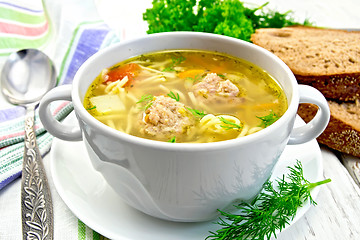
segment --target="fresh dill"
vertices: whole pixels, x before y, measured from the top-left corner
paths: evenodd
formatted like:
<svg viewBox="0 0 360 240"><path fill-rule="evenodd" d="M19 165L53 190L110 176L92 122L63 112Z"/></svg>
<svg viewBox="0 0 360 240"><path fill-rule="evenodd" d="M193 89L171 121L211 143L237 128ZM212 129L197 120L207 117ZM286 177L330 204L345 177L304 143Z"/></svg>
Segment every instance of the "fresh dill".
<svg viewBox="0 0 360 240"><path fill-rule="evenodd" d="M239 125L226 119L223 117L218 117L221 122L227 125L220 125L220 127L225 128L223 129L229 130L233 129L238 130L242 129L242 126Z"/></svg>
<svg viewBox="0 0 360 240"><path fill-rule="evenodd" d="M144 110L146 110L152 106L153 102L149 102L144 106Z"/></svg>
<svg viewBox="0 0 360 240"><path fill-rule="evenodd" d="M257 118L258 118L262 121L260 125L258 126L263 127L265 128L269 126L279 119L280 118L277 114L272 111L267 115L262 117L257 116Z"/></svg>
<svg viewBox="0 0 360 240"><path fill-rule="evenodd" d="M228 213L218 210L224 218L220 218L217 223L223 227L215 232L210 232L211 235L205 239L213 239L230 240L235 239L239 240L246 239L270 239L273 235L276 239L276 231L280 231L293 220L299 207L303 206L304 203L308 201L313 205L317 204L311 196L311 190L317 186L331 182L331 179L328 179L314 183L311 183L303 177L303 168L301 163L298 159L294 167L287 167L290 171L286 179L284 175L276 180L277 185L276 188L270 180L265 183L263 191L250 203L241 203L235 206L240 212L239 214L232 213Z"/></svg>
<svg viewBox="0 0 360 240"><path fill-rule="evenodd" d="M176 143L176 137L174 135L168 142L172 143Z"/></svg>
<svg viewBox="0 0 360 240"><path fill-rule="evenodd" d="M169 94L166 95L173 99L177 101L181 100L180 99L179 93L174 94L176 93L172 92L171 90Z"/></svg>
<svg viewBox="0 0 360 240"><path fill-rule="evenodd" d="M202 79L203 75L204 74L197 74L193 77L189 77L185 78L193 82L194 83Z"/></svg>
<svg viewBox="0 0 360 240"><path fill-rule="evenodd" d="M206 115L208 115L202 111L194 109L187 107L185 108L190 111L195 117L200 118L200 119Z"/></svg>
<svg viewBox="0 0 360 240"><path fill-rule="evenodd" d="M152 101L154 98L154 96L150 94L149 95L145 95L141 96L140 100L137 102L135 103L139 104L140 103L145 104L143 108L142 109L146 110L151 107L152 103L153 103Z"/></svg>
<svg viewBox="0 0 360 240"><path fill-rule="evenodd" d="M135 103L139 103L148 102L152 100L153 100L154 96L150 94L149 95L145 95L141 96L140 100L137 102Z"/></svg>
<svg viewBox="0 0 360 240"><path fill-rule="evenodd" d="M96 106L92 106L94 107L87 108L86 110L91 110L96 109Z"/></svg>
<svg viewBox="0 0 360 240"><path fill-rule="evenodd" d="M178 57L172 57L172 63L167 67L162 70L164 72L168 72L177 71L173 68L180 64L186 60L186 58L182 56Z"/></svg>

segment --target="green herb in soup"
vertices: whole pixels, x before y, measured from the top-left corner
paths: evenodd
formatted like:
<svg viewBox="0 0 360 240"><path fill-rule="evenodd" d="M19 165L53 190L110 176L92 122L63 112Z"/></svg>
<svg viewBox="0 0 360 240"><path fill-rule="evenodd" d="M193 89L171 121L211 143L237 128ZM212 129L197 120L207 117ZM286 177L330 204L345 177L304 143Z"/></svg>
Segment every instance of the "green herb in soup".
<svg viewBox="0 0 360 240"><path fill-rule="evenodd" d="M194 143L200 143L222 141L245 136L256 132L270 125L283 115L287 108L287 100L283 91L275 79L262 69L251 63L228 55L215 52L191 50L171 50L167 51L155 52L129 59L102 71L89 88L84 99L84 106L90 114L103 123L117 130L139 137L161 141L181 143L185 142Z"/></svg>

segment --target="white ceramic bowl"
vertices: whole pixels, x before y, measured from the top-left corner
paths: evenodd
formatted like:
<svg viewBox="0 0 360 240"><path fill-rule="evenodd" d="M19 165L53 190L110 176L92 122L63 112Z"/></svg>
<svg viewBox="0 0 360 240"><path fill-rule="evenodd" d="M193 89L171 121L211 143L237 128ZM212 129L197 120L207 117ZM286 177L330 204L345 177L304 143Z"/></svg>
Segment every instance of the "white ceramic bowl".
<svg viewBox="0 0 360 240"><path fill-rule="evenodd" d="M40 117L46 129L56 137L71 141L83 140L90 160L97 171L101 173L113 189L130 205L139 210L156 217L176 221L199 221L212 219L218 215L217 209L223 209L236 201L249 201L261 191L263 184L270 176L273 168L287 144L299 144L317 137L325 128L329 120L329 109L326 101L322 94L312 87L297 84L295 77L287 66L277 57L264 49L250 43L228 37L205 33L183 32L174 32L148 35L144 37L120 43L96 53L84 63L76 74L72 86L61 86L54 89L43 98L40 105ZM102 70L131 57L145 53L166 49L199 49L223 52L252 62L269 72L280 84L283 88L288 100L288 109L280 119L266 129L242 138L220 142L196 144L159 142L128 135L113 129L96 120L83 107L84 96L90 84ZM50 113L49 104L56 100L72 100L79 125L73 126L65 126L54 119ZM320 110L311 122L299 128L293 128L299 101L317 104Z"/></svg>

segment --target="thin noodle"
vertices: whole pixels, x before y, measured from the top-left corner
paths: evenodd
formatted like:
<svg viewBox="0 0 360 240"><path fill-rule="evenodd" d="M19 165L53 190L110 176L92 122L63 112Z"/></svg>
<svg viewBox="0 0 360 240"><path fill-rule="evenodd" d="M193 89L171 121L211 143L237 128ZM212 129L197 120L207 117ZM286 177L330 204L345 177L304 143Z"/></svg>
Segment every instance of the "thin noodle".
<svg viewBox="0 0 360 240"><path fill-rule="evenodd" d="M117 129L113 120L107 120L106 123L106 125L110 126L112 128Z"/></svg>
<svg viewBox="0 0 360 240"><path fill-rule="evenodd" d="M173 77L177 74L169 72L167 72L159 71L161 70L154 69L140 65L141 68L144 69L145 69L149 71L161 74L166 76Z"/></svg>
<svg viewBox="0 0 360 240"><path fill-rule="evenodd" d="M108 87L105 88L105 92L107 93L110 93L115 86L117 85L120 80L116 80L118 81L113 82L106 86Z"/></svg>
<svg viewBox="0 0 360 240"><path fill-rule="evenodd" d="M198 105L198 103L195 97L193 92L188 92L188 95L190 100L196 109L196 107L198 107L197 103Z"/></svg>
<svg viewBox="0 0 360 240"><path fill-rule="evenodd" d="M138 100L135 96L134 94L127 92L125 95L126 97L134 103L136 103Z"/></svg>
<svg viewBox="0 0 360 240"><path fill-rule="evenodd" d="M243 137L247 135L249 129L249 125L248 124L244 124L240 134L236 137L240 138L238 137Z"/></svg>
<svg viewBox="0 0 360 240"><path fill-rule="evenodd" d="M209 107L202 102L198 102L197 104L200 109L206 112L213 112Z"/></svg>
<svg viewBox="0 0 360 240"><path fill-rule="evenodd" d="M129 111L129 113L127 119L127 127L126 125L125 133L128 133L128 135L133 127L133 122L132 120L133 116L139 112L139 109L134 106L132 106Z"/></svg>
<svg viewBox="0 0 360 240"><path fill-rule="evenodd" d="M160 68L169 63L171 63L172 60L170 59L168 59L161 62L155 63L154 62L151 66L151 67L156 68Z"/></svg>
<svg viewBox="0 0 360 240"><path fill-rule="evenodd" d="M184 94L180 91L175 89L171 90L171 91L177 94L179 94L180 102L181 100L183 103L186 98Z"/></svg>
<svg viewBox="0 0 360 240"><path fill-rule="evenodd" d="M157 75L155 76L149 77L142 80L141 81L142 84L150 82L152 83L161 82L167 81L165 77L162 75Z"/></svg>
<svg viewBox="0 0 360 240"><path fill-rule="evenodd" d="M128 134L129 134L132 128L132 116L130 113L127 117L127 121L126 128L124 132Z"/></svg>
<svg viewBox="0 0 360 240"><path fill-rule="evenodd" d="M262 127L255 127L251 128L248 132L247 135L257 132L263 129Z"/></svg>
<svg viewBox="0 0 360 240"><path fill-rule="evenodd" d="M122 88L123 90L123 87L128 81L129 80L127 76L125 76L122 80L118 80L109 84L105 89L105 92L108 93L115 94L121 91Z"/></svg>
<svg viewBox="0 0 360 240"><path fill-rule="evenodd" d="M126 76L117 84L117 88L121 88L129 81L128 76Z"/></svg>
<svg viewBox="0 0 360 240"><path fill-rule="evenodd" d="M127 94L124 88L120 88L118 94L119 97L122 102L125 103L126 102Z"/></svg>
<svg viewBox="0 0 360 240"><path fill-rule="evenodd" d="M95 116L96 119L102 122L108 121L111 120L121 120L123 116L126 116L126 114L127 113L123 112L121 113L120 113L108 115Z"/></svg>
<svg viewBox="0 0 360 240"><path fill-rule="evenodd" d="M166 92L170 92L170 89L161 84L159 86L160 89Z"/></svg>

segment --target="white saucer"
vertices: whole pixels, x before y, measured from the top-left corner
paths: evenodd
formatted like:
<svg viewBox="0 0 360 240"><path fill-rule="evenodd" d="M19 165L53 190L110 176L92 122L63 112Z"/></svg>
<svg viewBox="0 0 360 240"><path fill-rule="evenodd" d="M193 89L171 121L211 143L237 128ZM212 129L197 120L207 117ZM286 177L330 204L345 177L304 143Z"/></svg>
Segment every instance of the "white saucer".
<svg viewBox="0 0 360 240"><path fill-rule="evenodd" d="M88 158L83 142L68 142L57 139L54 139L51 152L51 170L54 183L57 190L62 199L74 214L83 222L88 226L102 235L111 239L132 240L193 240L205 239L209 235L209 231L215 231L221 227L212 221L197 223L180 223L161 220L142 213L130 207L121 200L119 196L108 186L104 179L92 166ZM305 178L312 182L322 180L323 167L320 149L316 141L312 140L306 144L287 146L273 172L272 179L278 178L287 173L287 166L294 166L297 159L301 161L303 165L304 173ZM297 220L303 216L310 207L309 203L298 210L296 217L290 224L294 224ZM312 197L315 199L320 188L315 188L312 193ZM74 115L72 114L64 122L74 122ZM296 125L302 124L302 120L298 116Z"/></svg>

